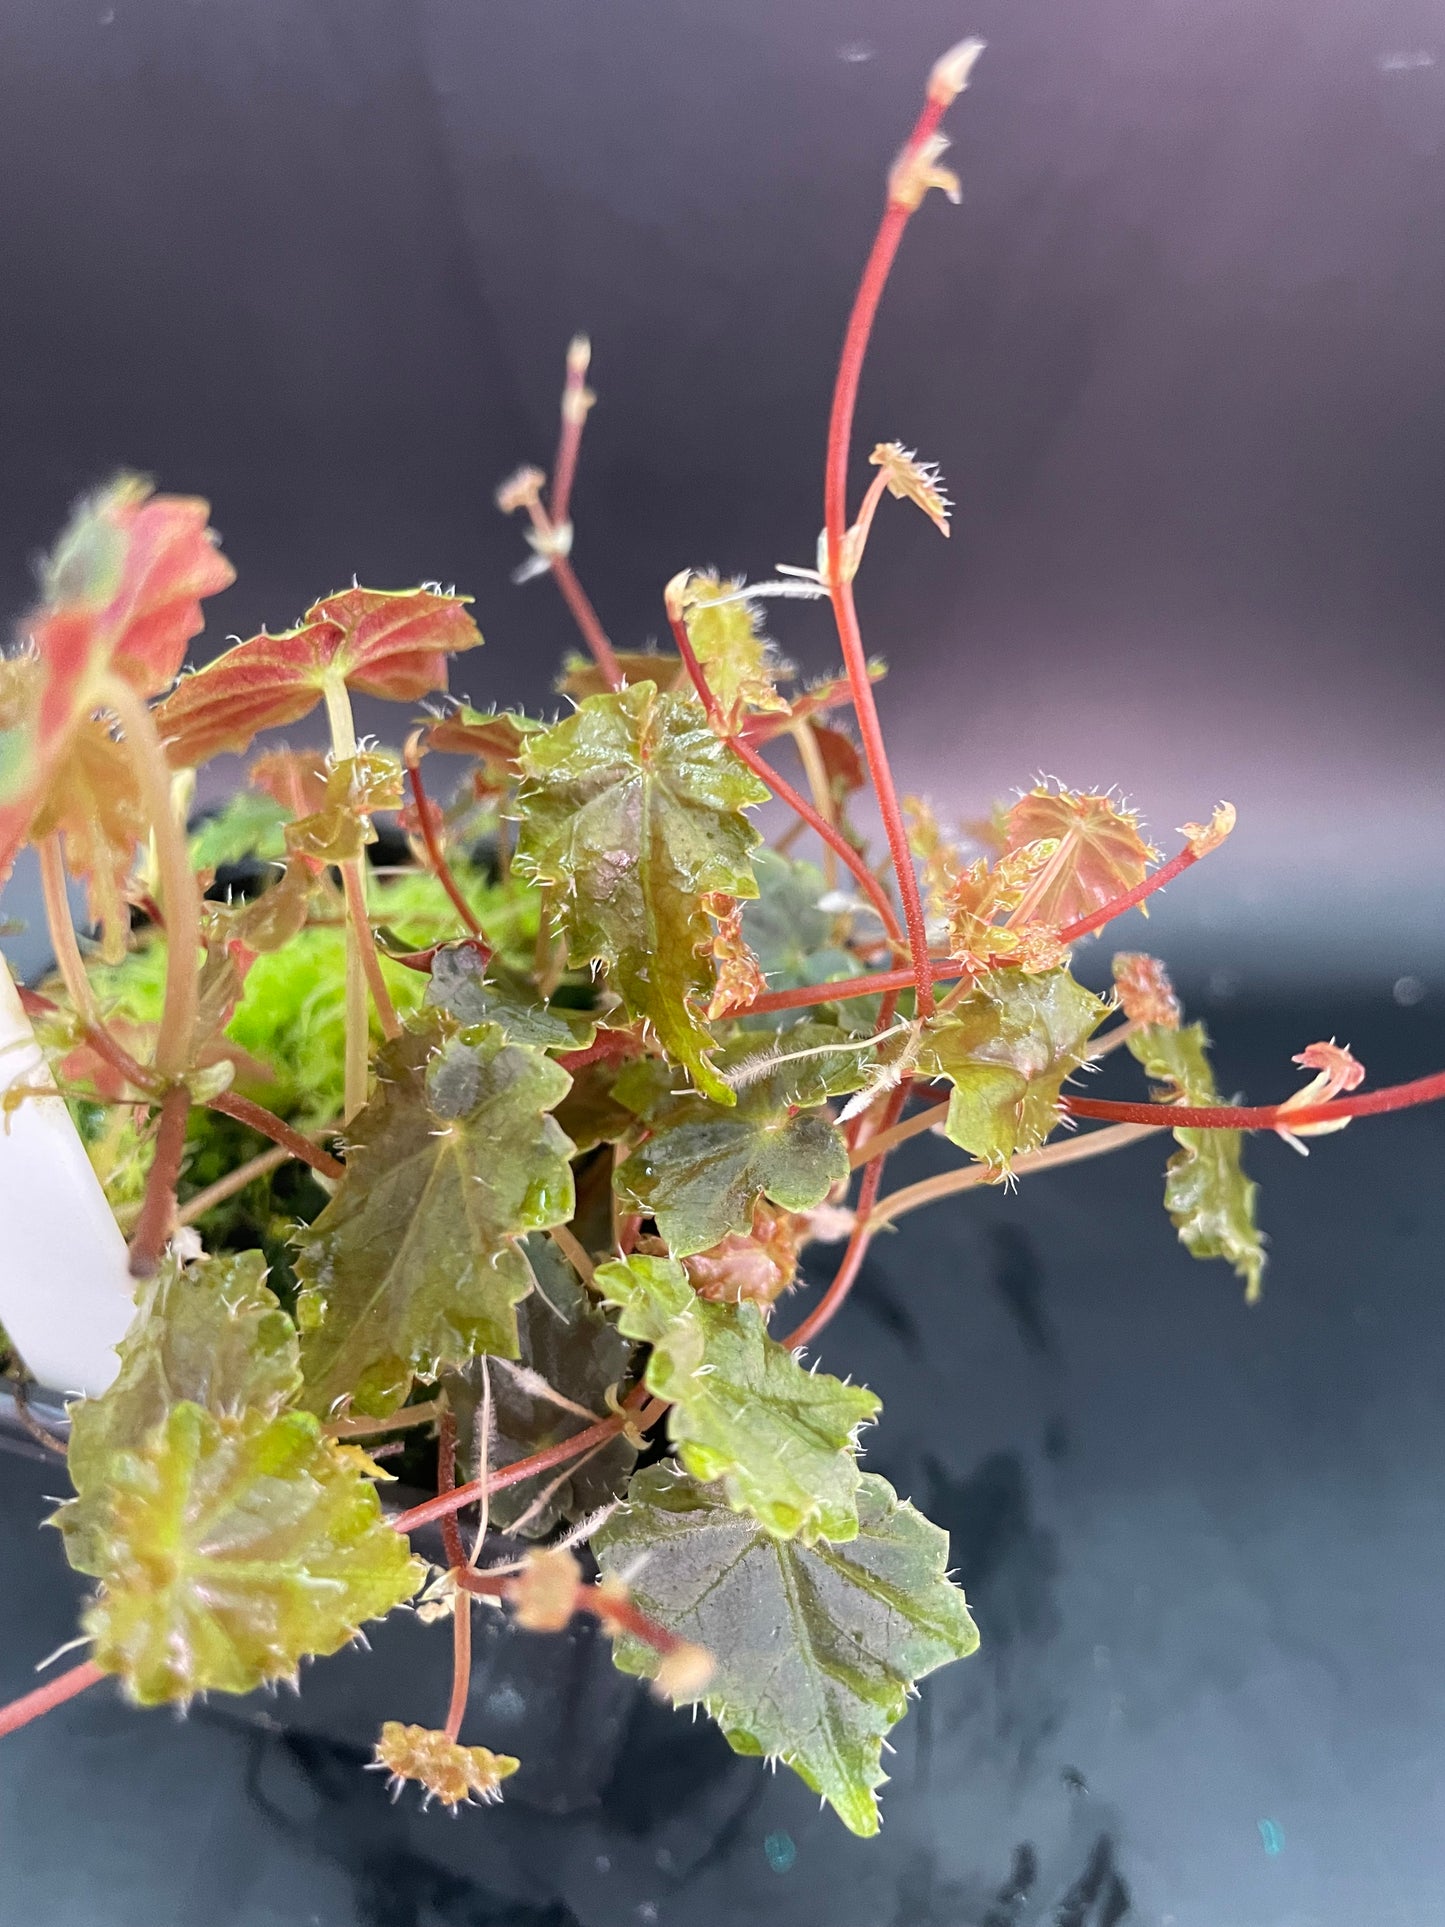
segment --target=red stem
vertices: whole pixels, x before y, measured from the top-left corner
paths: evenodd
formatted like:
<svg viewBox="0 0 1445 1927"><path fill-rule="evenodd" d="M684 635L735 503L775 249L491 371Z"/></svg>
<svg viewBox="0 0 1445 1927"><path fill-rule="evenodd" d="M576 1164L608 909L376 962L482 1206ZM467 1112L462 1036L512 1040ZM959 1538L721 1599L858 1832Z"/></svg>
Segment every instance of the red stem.
<svg viewBox="0 0 1445 1927"><path fill-rule="evenodd" d="M449 1739L456 1742L468 1702L471 1679L471 1612L469 1600L464 1589L453 1601L453 1682L444 1731ZM451 1493L455 1487L456 1433L455 1417L449 1408L441 1413L438 1432L438 1471L439 1495ZM442 1516L441 1527L448 1565L454 1575L459 1575L469 1568L454 1512Z"/></svg>
<svg viewBox="0 0 1445 1927"><path fill-rule="evenodd" d="M730 732L719 702L693 649L682 613L674 614L670 600L667 606L668 619L680 655L713 728L743 762L834 851L864 889L877 910L890 940L901 947L904 935L887 894L858 851L797 790L782 777L740 735ZM914 981L911 969L903 975L905 984Z"/></svg>
<svg viewBox="0 0 1445 1927"><path fill-rule="evenodd" d="M896 992L915 984L915 974L912 966L887 971L873 972L833 982L765 993L731 1015L734 1020L750 1015L821 1004L846 1001L875 994ZM963 966L953 959L934 959L927 964L932 980L962 977L965 973Z"/></svg>
<svg viewBox="0 0 1445 1927"><path fill-rule="evenodd" d="M887 1156L886 1152L866 1165L855 1206L855 1225L838 1271L817 1305L781 1342L787 1350L794 1350L809 1343L840 1309L855 1283L872 1236L869 1220L877 1202L883 1169ZM907 1089L899 1089L891 1098L880 1124L880 1134L896 1122L906 1100Z"/></svg>
<svg viewBox="0 0 1445 1927"><path fill-rule="evenodd" d="M606 1628L630 1633L663 1655L674 1652L690 1643L652 1619L627 1598L613 1598L601 1589L579 1587L575 1609L591 1614Z"/></svg>
<svg viewBox="0 0 1445 1927"><path fill-rule="evenodd" d="M93 1662L86 1661L51 1679L44 1685L0 1708L0 1737L10 1734L95 1685L108 1675Z"/></svg>
<svg viewBox="0 0 1445 1927"><path fill-rule="evenodd" d="M1187 846L1130 890L1113 899L1088 915L1063 928L1059 934L1061 943L1069 944L1091 934L1135 906L1172 881L1200 859L1199 853Z"/></svg>
<svg viewBox="0 0 1445 1927"><path fill-rule="evenodd" d="M845 677L802 692L790 706L787 712L758 714L748 718L742 726L741 733L753 744L760 745L787 731L796 722L810 719L824 711L851 702L851 686Z"/></svg>
<svg viewBox="0 0 1445 1927"><path fill-rule="evenodd" d="M831 983L763 994L733 1015L738 1017L827 1002L844 1001L863 996L895 991L915 982L912 968L865 974ZM1073 943L1097 930L1138 904L1201 859L1187 846L1140 884L1059 931L1061 942ZM931 959L928 966L932 981L964 977L967 969L956 959Z"/></svg>
<svg viewBox="0 0 1445 1927"><path fill-rule="evenodd" d="M129 1270L135 1278L148 1278L154 1274L166 1243L174 1227L177 1188L184 1151L191 1094L184 1084L170 1088L161 1101L153 1155L141 1208L135 1224L129 1250Z"/></svg>
<svg viewBox="0 0 1445 1927"><path fill-rule="evenodd" d="M206 1101L208 1108L230 1117L285 1148L294 1157L308 1164L320 1174L337 1182L345 1175L346 1166L266 1108L234 1092L224 1092Z"/></svg>
<svg viewBox="0 0 1445 1927"><path fill-rule="evenodd" d="M154 1096L162 1094L159 1081L154 1070L141 1064L126 1050L102 1023L86 1024L82 1032L83 1039L123 1077L139 1093Z"/></svg>
<svg viewBox="0 0 1445 1927"><path fill-rule="evenodd" d="M421 754L418 739L420 732L416 732L406 741L404 758L410 779L420 831L433 871L473 937L483 939L482 928L453 874L437 833L432 806L426 792L420 769Z"/></svg>
<svg viewBox="0 0 1445 1927"><path fill-rule="evenodd" d="M1290 1130L1343 1118L1383 1114L1445 1099L1445 1070L1406 1083L1342 1097L1306 1106L1202 1106L1120 1102L1065 1096L1062 1107L1072 1116L1115 1122L1138 1123L1171 1128L1247 1130L1281 1128Z"/></svg>
<svg viewBox="0 0 1445 1927"><path fill-rule="evenodd" d="M439 1496L455 1491L456 1427L454 1415L449 1409L442 1412L438 1429L438 1476ZM443 1514L440 1525L449 1569L455 1571L468 1565L454 1511Z"/></svg>
<svg viewBox="0 0 1445 1927"><path fill-rule="evenodd" d="M591 1045L571 1052L559 1053L556 1060L561 1067L574 1077L580 1070L599 1063L622 1063L642 1054L642 1047L630 1031L603 1029Z"/></svg>
<svg viewBox="0 0 1445 1927"><path fill-rule="evenodd" d="M569 609L594 659L612 690L623 688L624 680L616 655L596 613L584 591L568 558L557 554L549 556L550 570Z"/></svg>
<svg viewBox="0 0 1445 1927"><path fill-rule="evenodd" d="M620 1432L626 1421L620 1414L616 1414L526 1458L491 1473L487 1477L438 1493L436 1497L397 1515L391 1522L398 1531L410 1532L440 1520L477 1501L486 1493L495 1493L568 1461Z"/></svg>
<svg viewBox="0 0 1445 1927"><path fill-rule="evenodd" d="M455 1571L453 1575L458 1585L466 1593L477 1596L499 1598L504 1596L511 1582L511 1577L506 1574L490 1574L480 1573L470 1568L464 1567Z"/></svg>
<svg viewBox="0 0 1445 1927"><path fill-rule="evenodd" d="M444 1729L447 1739L457 1740L469 1700L471 1680L471 1605L466 1592L463 1588L453 1601L453 1684Z"/></svg>
<svg viewBox="0 0 1445 1927"><path fill-rule="evenodd" d="M848 462L858 389L876 311L912 208L906 200L896 198L891 190L857 293L844 337L830 415L825 466L825 527L828 585L865 756L883 820L908 932L919 1016L928 1016L934 1005L923 908L903 814L894 783L875 702L850 581L844 575L843 553L847 521ZM936 129L948 101L931 90L894 172L903 173L910 157L920 153Z"/></svg>

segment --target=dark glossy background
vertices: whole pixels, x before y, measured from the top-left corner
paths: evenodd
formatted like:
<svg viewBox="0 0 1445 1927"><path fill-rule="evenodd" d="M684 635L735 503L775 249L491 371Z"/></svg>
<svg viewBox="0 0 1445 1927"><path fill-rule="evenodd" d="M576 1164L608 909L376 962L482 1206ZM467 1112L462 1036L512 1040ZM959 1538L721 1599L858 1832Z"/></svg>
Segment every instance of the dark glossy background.
<svg viewBox="0 0 1445 1927"><path fill-rule="evenodd" d="M934 56L969 30L991 45L952 121L966 205L932 199L907 238L861 401L859 445L896 437L940 461L960 506L953 541L891 504L859 590L870 644L895 665L882 700L905 781L968 813L1040 771L1128 791L1163 838L1225 794L1242 812L1234 851L1167 911L1182 940L1251 983L1309 964L1371 987L1433 970L1442 934L1445 561L1445 44L1435 0L567 0L11 0L0 11L0 613L24 608L27 557L51 538L72 495L123 462L210 498L241 580L216 606L209 639L283 625L354 573L386 587L434 577L471 590L489 647L458 679L479 700L543 701L569 628L549 582L510 587L521 536L491 509L491 488L522 459L550 460L563 346L578 326L594 335L598 391L577 501L577 564L620 645L657 633L661 585L684 564L767 574L776 561L812 561L831 364L892 157ZM836 660L821 611L781 611L779 639L811 671Z"/></svg>
<svg viewBox="0 0 1445 1927"><path fill-rule="evenodd" d="M1291 1052L1318 1035L1352 1040L1377 1082L1443 1063L1445 600L1445 44L1437 0L975 0L486 0L10 0L0 11L0 612L25 607L27 567L77 492L123 462L210 497L241 580L218 604L206 643L286 621L353 572L386 587L434 576L472 590L489 647L458 680L478 700L544 702L568 630L548 583L509 586L520 538L489 507L493 483L522 458L549 459L565 339L590 327L599 389L577 499L577 563L620 645L656 633L660 584L687 562L750 572L812 559L831 361L891 156L932 57L970 29L991 47L953 121L966 205L930 204L908 238L863 394L860 441L898 436L942 463L960 507L949 545L902 507L881 517L861 595L871 643L895 665L881 698L904 781L969 814L1038 770L1129 790L1161 837L1225 793L1242 809L1235 842L1121 938L1162 948L1220 1039L1221 1088L1278 1096ZM1445 1330L1440 1311L1442 1115L1417 1112L1321 1142L1306 1165L1273 1140L1252 1151L1274 1254L1263 1306L1247 1313L1226 1270L1190 1263L1159 1210L1161 1145L918 1218L878 1247L824 1357L874 1384L889 1406L868 1458L944 1524L985 1635L980 1656L934 1680L900 1731L882 1840L856 1844L785 1774L775 1779L649 1701L580 1641L565 1667L521 1636L486 1650L475 1730L528 1759L503 1808L450 1821L386 1799L358 1769L381 1717L438 1718L446 1695L445 1638L402 1623L307 1676L304 1697L139 1718L97 1693L0 1752L0 1924L123 1927L742 1927L1436 1927L1445 1915ZM0 1693L24 1691L35 1659L72 1633L75 1587L39 1518L61 1475L24 1447L0 1455ZM820 613L791 607L776 633L811 672L835 660ZM929 1145L898 1161L898 1182L944 1161Z"/></svg>

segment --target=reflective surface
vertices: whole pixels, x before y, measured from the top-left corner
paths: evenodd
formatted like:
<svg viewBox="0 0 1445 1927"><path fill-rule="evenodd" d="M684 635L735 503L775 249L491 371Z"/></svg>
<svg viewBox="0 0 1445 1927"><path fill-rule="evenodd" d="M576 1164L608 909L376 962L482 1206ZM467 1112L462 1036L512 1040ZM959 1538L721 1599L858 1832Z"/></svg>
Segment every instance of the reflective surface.
<svg viewBox="0 0 1445 1927"><path fill-rule="evenodd" d="M1302 1161L1273 1139L1252 1147L1274 1250L1263 1305L1247 1312L1227 1271L1186 1258L1158 1207L1162 1142L917 1215L881 1245L823 1349L828 1367L867 1379L886 1401L867 1459L944 1525L985 1637L980 1656L932 1679L899 1730L881 1839L855 1842L792 1777L734 1757L710 1728L666 1711L617 1674L587 1634L550 1642L482 1618L469 1736L524 1757L503 1808L428 1815L360 1769L382 1717L438 1721L448 1688L446 1633L399 1619L373 1645L308 1670L301 1695L199 1706L188 1719L130 1713L103 1688L0 1747L1 1922L150 1927L635 1927L641 1922L796 1927L1436 1927L1442 1912L1441 1816L1445 1800L1445 1321L1440 1302L1445 1110L1356 1125ZM1222 1089L1280 1094L1289 1051L1335 1030L1384 1081L1443 1061L1439 1005L1396 1010L1383 995L1367 1008L1214 1009ZM58 1464L15 1444L0 1457L0 1690L24 1691L32 1661L72 1633L75 1592L54 1535L32 1533L62 1479ZM896 1183L946 1165L946 1147L930 1143L897 1160Z"/></svg>

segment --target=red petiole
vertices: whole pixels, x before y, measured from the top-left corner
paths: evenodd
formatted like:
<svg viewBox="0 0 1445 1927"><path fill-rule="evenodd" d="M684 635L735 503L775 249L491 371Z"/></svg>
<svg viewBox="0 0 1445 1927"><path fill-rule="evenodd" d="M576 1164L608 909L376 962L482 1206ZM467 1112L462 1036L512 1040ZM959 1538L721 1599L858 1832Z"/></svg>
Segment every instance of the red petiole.
<svg viewBox="0 0 1445 1927"><path fill-rule="evenodd" d="M751 770L839 857L865 891L878 913L891 942L902 947L903 932L884 888L856 849L739 734L732 734L690 641L683 613L671 589L666 599L667 614L677 648L689 676L716 732ZM915 980L911 969L902 977L905 984Z"/></svg>
<svg viewBox="0 0 1445 1927"><path fill-rule="evenodd" d="M415 731L408 737L403 754L412 789L420 833L433 871L473 938L484 941L482 928L452 871L436 828L436 811L427 794L421 772L421 731Z"/></svg>

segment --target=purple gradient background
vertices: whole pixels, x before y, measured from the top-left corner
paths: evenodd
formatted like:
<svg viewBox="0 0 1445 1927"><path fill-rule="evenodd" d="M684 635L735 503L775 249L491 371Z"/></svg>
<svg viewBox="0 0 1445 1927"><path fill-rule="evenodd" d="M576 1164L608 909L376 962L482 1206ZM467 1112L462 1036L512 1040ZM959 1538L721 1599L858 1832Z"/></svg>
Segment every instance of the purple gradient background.
<svg viewBox="0 0 1445 1927"><path fill-rule="evenodd" d="M1195 4L764 0L362 0L298 6L291 0L13 0L0 17L0 168L6 178L0 352L0 604L18 614L30 592L23 560L46 542L72 495L122 461L210 497L241 581L217 606L209 639L283 623L354 571L382 585L435 576L471 589L489 646L457 679L476 699L542 704L569 628L549 584L508 585L521 540L488 506L493 483L521 458L549 459L563 346L574 326L592 330L599 390L577 498L577 563L619 645L657 634L660 585L684 563L759 573L812 558L830 368L889 162L933 56L967 30L991 45L951 123L965 206L930 201L907 238L861 397L859 445L897 436L940 462L959 505L950 544L901 506L882 515L859 594L871 643L894 667L881 698L903 781L966 815L1043 769L1079 785L1122 785L1160 837L1225 794L1242 812L1232 848L1169 895L1153 941L1248 982L1299 967L1378 985L1437 974L1445 928L1445 663L1445 29L1437 0L1195 0ZM793 604L774 625L787 652L819 672L836 660L822 612Z"/></svg>

